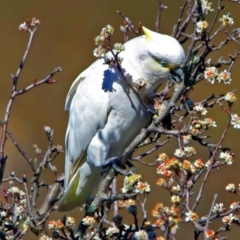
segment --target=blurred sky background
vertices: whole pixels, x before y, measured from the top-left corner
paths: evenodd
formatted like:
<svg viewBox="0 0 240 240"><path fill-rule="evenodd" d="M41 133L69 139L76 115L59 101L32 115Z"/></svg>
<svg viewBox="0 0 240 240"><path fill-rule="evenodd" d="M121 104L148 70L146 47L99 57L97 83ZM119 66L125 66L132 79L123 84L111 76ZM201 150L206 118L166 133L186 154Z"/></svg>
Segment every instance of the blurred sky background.
<svg viewBox="0 0 240 240"><path fill-rule="evenodd" d="M98 0L79 1L75 0L67 1L50 1L44 0L38 1L26 0L24 1L0 1L0 108L1 120L3 120L6 104L10 96L12 84L11 73L15 74L27 45L29 35L25 32L19 31L18 26L28 18L37 17L42 24L38 27L31 50L19 79L18 88L22 88L32 83L33 78L39 80L45 77L56 67L61 66L63 71L54 76L58 83L50 85L46 84L36 88L25 94L16 98L11 113L9 127L18 141L31 158L35 157L33 145L36 144L45 151L47 144L47 139L43 130L43 126L49 126L55 130L54 136L54 143L64 145L64 138L68 117L68 113L64 111L65 97L71 84L78 74L90 65L95 59L92 53L95 48L93 38L97 36L106 24L111 24L115 29L113 42L121 42L123 37L119 30L123 20L115 11L119 10L124 12L136 27L140 20L148 28L155 30L155 25L157 9L157 2L153 0L149 1L139 0L122 0L108 1ZM235 154L235 162L233 167L226 167L212 172L198 210L203 215L208 214L214 193L220 194L216 202L224 202L227 208L232 201L239 201L237 197L224 191L226 184L232 182L236 184L240 183L239 172L240 167L239 158L239 132L231 128L223 146L229 146ZM208 97L213 93L218 94L233 90L239 87L239 60L237 60L232 71L233 84L229 85L202 83L195 87L190 97L195 102ZM138 172L143 173L143 180L151 183L154 193L149 196L148 209L152 209L156 202L164 202L170 206L168 193L157 187L155 183L160 176L156 174L155 168L137 165ZM26 172L30 182L31 171L26 162L13 145L11 140L7 140L5 151L8 158L5 177L13 170L19 176ZM160 27L162 33L171 34L173 26L177 21L180 6L183 0L166 0L162 2L169 7L163 13ZM211 132L212 138L207 141L217 142L227 121L227 117L217 105L214 110L210 110L207 116L215 118L218 127ZM235 24L229 31L240 26L240 6L226 1L222 1L226 8L220 14L231 12ZM234 43L230 43L226 50L217 52L212 56L213 61L221 56L225 57L229 54L234 54L235 50L239 51L240 47ZM177 146L177 141L173 141L146 161L153 162L157 153L166 152L170 157ZM177 239L193 239L193 235L184 223L179 230L182 237ZM206 161L209 155L208 150L202 147L197 147L198 155L193 160L200 158ZM64 167L64 153L54 161L58 168L58 172L62 174ZM50 183L54 180L54 175L47 169L41 178ZM227 37L222 33L213 41L217 45ZM63 215L55 213L50 218L56 220ZM234 106L233 111L239 113L239 101ZM79 218L79 212L76 210L69 215ZM230 239L239 239L229 233ZM220 221L215 225L215 231L220 225ZM213 0L213 7L216 7L217 0ZM28 239L38 239L31 235ZM207 17L211 18L214 13L210 13ZM41 197L47 192L42 190ZM188 43L183 47L187 49ZM154 219L149 214L150 220ZM38 198L40 204L42 198Z"/></svg>

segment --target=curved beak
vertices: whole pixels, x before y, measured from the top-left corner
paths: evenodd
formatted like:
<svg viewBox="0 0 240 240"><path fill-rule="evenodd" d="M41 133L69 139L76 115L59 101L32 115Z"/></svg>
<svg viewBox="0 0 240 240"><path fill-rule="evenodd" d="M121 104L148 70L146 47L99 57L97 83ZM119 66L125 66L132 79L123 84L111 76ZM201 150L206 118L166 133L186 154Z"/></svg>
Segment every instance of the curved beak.
<svg viewBox="0 0 240 240"><path fill-rule="evenodd" d="M181 68L177 68L175 69L171 69L170 71L170 75L169 73L170 77L170 80L174 81L176 83L180 83L182 80L184 75L182 70Z"/></svg>

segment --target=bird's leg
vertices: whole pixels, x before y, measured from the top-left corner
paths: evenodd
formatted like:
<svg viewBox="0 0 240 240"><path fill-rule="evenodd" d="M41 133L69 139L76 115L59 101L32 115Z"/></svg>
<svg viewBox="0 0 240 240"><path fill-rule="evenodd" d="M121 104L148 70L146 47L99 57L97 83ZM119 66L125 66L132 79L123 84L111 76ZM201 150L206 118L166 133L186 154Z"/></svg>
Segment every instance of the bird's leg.
<svg viewBox="0 0 240 240"><path fill-rule="evenodd" d="M136 168L135 167L129 160L124 164L121 163L121 157L117 156L118 157L114 157L107 159L107 160L105 164L102 168L102 173L104 173L110 168L108 167L113 167L118 173L126 176L136 172ZM127 170L125 166L125 165L129 167L130 169L131 170Z"/></svg>
<svg viewBox="0 0 240 240"><path fill-rule="evenodd" d="M131 174L132 173L136 173L136 167L128 160L127 160L126 164L130 169Z"/></svg>

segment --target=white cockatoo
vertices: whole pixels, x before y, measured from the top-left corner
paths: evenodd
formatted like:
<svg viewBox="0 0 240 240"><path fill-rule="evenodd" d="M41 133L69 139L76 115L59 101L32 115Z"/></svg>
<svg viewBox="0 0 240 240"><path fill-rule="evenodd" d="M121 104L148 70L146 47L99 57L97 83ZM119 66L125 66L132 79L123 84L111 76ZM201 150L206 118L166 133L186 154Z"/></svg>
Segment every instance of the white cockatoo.
<svg viewBox="0 0 240 240"><path fill-rule="evenodd" d="M160 84L170 79L175 81L179 81L182 75L180 65L183 61L185 57L184 50L177 40L170 36L157 33L143 27L144 35L135 38L129 41L124 44L125 50L118 55L123 59L121 65L122 71L131 85L135 87L141 78L147 80L145 84L138 90L139 96L127 85L117 67L106 64L104 64L104 59L99 59L79 75L72 85L67 95L65 109L69 111L69 121L66 133L65 143L66 147L65 168L65 188L64 193L59 205L59 211L68 211L85 203L92 193L94 189L100 182L102 168L110 158L120 156L141 130L144 127L148 124L151 119L151 114L142 103L146 97L154 93Z"/></svg>

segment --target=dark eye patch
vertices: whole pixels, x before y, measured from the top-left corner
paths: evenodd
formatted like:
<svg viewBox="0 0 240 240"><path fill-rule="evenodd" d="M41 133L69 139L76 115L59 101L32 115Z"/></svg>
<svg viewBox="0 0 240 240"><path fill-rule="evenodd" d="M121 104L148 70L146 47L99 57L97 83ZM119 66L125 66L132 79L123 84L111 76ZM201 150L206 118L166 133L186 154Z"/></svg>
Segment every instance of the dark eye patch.
<svg viewBox="0 0 240 240"><path fill-rule="evenodd" d="M167 67L168 65L167 61L163 60L160 60L159 62L163 67Z"/></svg>

